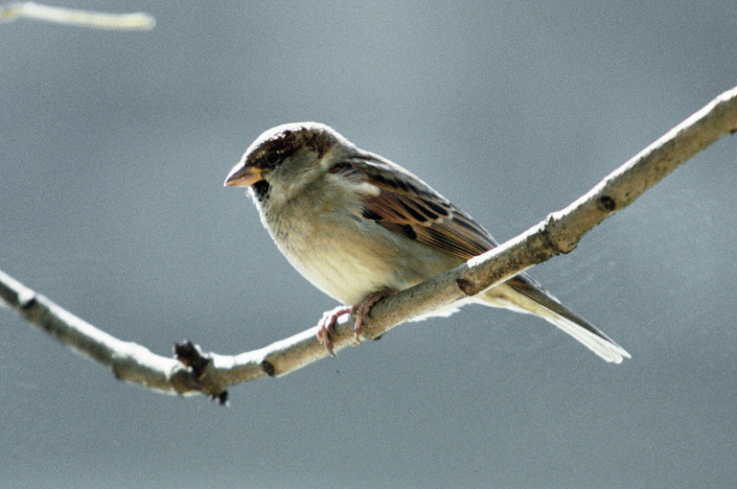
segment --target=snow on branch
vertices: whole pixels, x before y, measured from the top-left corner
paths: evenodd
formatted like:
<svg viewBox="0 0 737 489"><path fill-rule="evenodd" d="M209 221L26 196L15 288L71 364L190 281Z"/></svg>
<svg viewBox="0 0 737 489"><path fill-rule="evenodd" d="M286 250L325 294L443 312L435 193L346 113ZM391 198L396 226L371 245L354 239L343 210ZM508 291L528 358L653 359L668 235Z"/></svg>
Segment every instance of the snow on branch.
<svg viewBox="0 0 737 489"><path fill-rule="evenodd" d="M401 323L480 292L556 255L572 251L584 235L604 220L624 208L690 158L725 135L737 132L737 87L722 94L606 177L597 185L565 209L551 214L543 221L522 234L450 271L380 301L372 308L369 319L363 326L363 340L376 338ZM120 340L96 328L0 271L0 298L29 321L91 359L111 369L118 378L159 391L185 395L204 393L223 402L227 401L227 386L263 377L284 375L327 356L328 352L316 337L317 326L262 348L233 356L204 353L193 343L175 345L175 359L157 355L140 345ZM352 318L337 324L335 334L331 335L335 351L355 344Z"/></svg>

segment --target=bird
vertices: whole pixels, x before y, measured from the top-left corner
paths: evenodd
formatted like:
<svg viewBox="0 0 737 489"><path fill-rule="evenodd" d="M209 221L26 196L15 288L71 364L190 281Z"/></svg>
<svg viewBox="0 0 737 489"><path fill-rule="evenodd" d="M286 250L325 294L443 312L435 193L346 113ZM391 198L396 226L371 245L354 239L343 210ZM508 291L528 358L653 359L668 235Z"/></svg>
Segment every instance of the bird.
<svg viewBox="0 0 737 489"><path fill-rule="evenodd" d="M360 149L328 125L314 122L281 124L264 132L253 142L227 176L224 186L245 187L257 209L262 223L281 252L295 269L313 285L343 305L325 313L319 324L317 338L333 353L330 336L338 317L350 314L356 316L355 327L357 340L373 305L380 299L429 279L497 246L493 237L468 214L453 204L413 173L377 154ZM538 316L571 336L607 362L620 363L631 355L596 327L561 303L524 272L501 284L483 291L466 301ZM456 304L449 309L432 312L426 316L448 315L459 308Z"/></svg>

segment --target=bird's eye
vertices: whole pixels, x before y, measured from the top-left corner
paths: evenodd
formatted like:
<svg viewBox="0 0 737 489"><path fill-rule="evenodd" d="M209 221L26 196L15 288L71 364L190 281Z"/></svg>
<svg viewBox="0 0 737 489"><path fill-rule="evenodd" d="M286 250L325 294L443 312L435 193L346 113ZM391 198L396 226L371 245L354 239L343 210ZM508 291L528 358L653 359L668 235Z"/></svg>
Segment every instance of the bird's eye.
<svg viewBox="0 0 737 489"><path fill-rule="evenodd" d="M281 158L281 156L279 152L275 151L272 151L267 154L267 159L268 163L273 164L274 164L278 163Z"/></svg>

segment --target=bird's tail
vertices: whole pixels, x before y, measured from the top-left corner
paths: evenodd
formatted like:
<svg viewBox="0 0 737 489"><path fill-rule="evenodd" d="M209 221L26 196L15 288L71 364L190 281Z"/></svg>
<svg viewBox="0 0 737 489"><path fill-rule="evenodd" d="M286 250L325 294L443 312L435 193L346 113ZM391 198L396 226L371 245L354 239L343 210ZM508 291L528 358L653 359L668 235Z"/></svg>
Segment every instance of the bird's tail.
<svg viewBox="0 0 737 489"><path fill-rule="evenodd" d="M606 361L614 363L621 363L624 358L631 358L630 354L601 331L583 318L563 305L528 276L521 274L496 287L487 290L478 295L484 304L511 309L520 312L536 315L548 321L570 335Z"/></svg>

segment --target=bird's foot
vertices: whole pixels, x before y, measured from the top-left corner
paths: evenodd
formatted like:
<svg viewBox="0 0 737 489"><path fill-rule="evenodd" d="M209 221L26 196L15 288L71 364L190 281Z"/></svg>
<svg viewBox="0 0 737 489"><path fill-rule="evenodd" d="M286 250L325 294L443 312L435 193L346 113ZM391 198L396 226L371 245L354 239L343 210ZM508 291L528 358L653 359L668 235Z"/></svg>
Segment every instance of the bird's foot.
<svg viewBox="0 0 737 489"><path fill-rule="evenodd" d="M397 292L396 290L390 289L385 289L372 293L367 296L360 302L353 307L353 310L356 316L356 319L354 328L356 343L360 343L360 337L362 333L362 327L364 322L364 318L368 318L372 307L382 299Z"/></svg>
<svg viewBox="0 0 737 489"><path fill-rule="evenodd" d="M335 324L339 317L346 314L352 315L354 311L354 307L350 306L340 306L332 310L325 312L318 324L317 338L325 347L328 352L333 356L337 356L334 351L331 337L331 333L335 333Z"/></svg>
<svg viewBox="0 0 737 489"><path fill-rule="evenodd" d="M355 314L356 318L354 328L356 344L360 343L360 339L365 318L369 317L371 309L377 302L386 297L395 293L397 291L389 288L368 294L362 301L352 306L340 306L330 311L324 313L318 324L317 338L325 347L332 356L336 356L333 343L330 334L335 332L335 324L340 316L347 314L351 315Z"/></svg>

